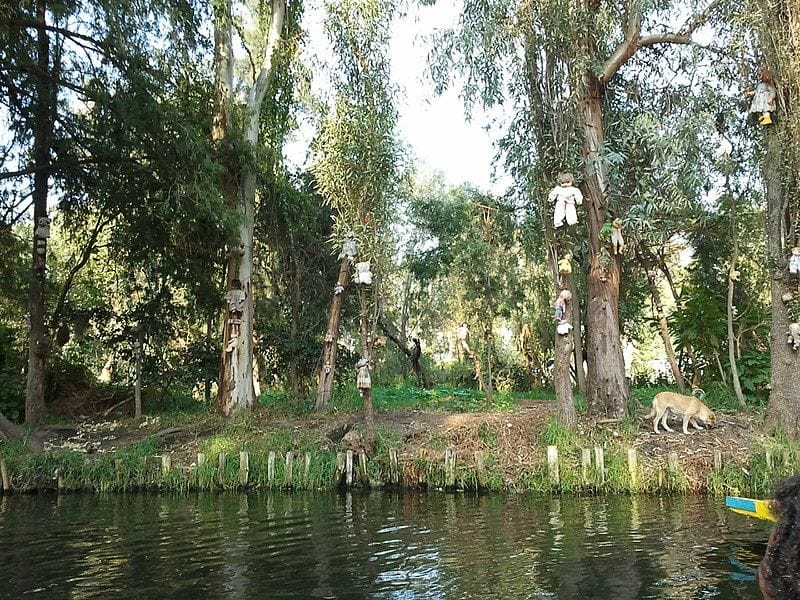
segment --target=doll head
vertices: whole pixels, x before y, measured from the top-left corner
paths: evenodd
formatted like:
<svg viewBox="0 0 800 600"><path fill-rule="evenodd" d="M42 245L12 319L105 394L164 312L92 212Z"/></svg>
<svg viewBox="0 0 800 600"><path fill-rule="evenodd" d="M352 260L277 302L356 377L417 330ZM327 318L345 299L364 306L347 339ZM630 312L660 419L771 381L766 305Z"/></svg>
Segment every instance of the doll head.
<svg viewBox="0 0 800 600"><path fill-rule="evenodd" d="M558 174L557 180L560 186L570 186L574 184L574 179L572 173L568 172L563 172Z"/></svg>

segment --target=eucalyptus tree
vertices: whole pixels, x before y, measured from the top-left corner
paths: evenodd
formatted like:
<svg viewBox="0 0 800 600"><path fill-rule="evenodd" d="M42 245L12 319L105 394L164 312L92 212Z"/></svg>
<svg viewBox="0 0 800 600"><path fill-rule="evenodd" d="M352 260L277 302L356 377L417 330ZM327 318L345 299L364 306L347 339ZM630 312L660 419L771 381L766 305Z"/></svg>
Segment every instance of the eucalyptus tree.
<svg viewBox="0 0 800 600"><path fill-rule="evenodd" d="M313 172L319 191L334 211L333 246L340 259L339 274L333 295L324 342L316 405L316 410L325 410L330 405L339 335L339 321L345 291L350 284L350 269L356 267L355 282L359 301L362 378L359 385L364 399L368 428L371 428L372 413L371 392L363 378L364 370L369 368L375 335L378 284L389 220L389 210L399 178L399 151L394 132L397 119L390 77L388 49L391 27L398 8L392 0L343 0L326 2L326 30L332 43L336 62L332 72L331 82L335 95L333 105L325 116L314 144Z"/></svg>
<svg viewBox="0 0 800 600"><path fill-rule="evenodd" d="M228 165L219 180L221 193L238 214L240 221L236 238L227 250L226 301L216 408L226 416L255 405L255 391L253 379L253 327L254 305L253 270L257 175L256 152L261 135L262 106L275 76L276 52L286 31L288 0L273 0L265 6L238 2L236 7L242 11L244 23L234 16L232 0L214 1L214 56L215 78L214 119L211 136ZM252 39L240 34L237 41L246 50L249 62L237 69L234 53L234 30L240 32L249 25L255 28Z"/></svg>
<svg viewBox="0 0 800 600"><path fill-rule="evenodd" d="M568 144L578 144L582 171L588 239L587 318L588 399L591 411L618 418L628 413L628 396L620 338L619 310L620 258L608 258L601 232L609 217L610 173L614 158L607 153L606 138L607 94L619 78L620 71L635 55L666 44L691 44L693 34L706 22L718 3L714 1L689 17L675 30L662 24L669 14L685 14L683 2L672 2L650 5L634 0L616 4L592 0L530 0L487 3L476 0L465 1L458 31L440 42L439 49L466 74L466 98L492 105L502 102L508 93L516 110L528 112L532 119L524 125L528 134L520 136L544 165L551 178L563 166L554 161L575 155L565 151ZM557 120L567 121L566 130L569 134L563 148L553 145L559 138L549 134ZM531 90L553 89L560 103L542 105L542 97ZM522 163L516 171L523 178L530 172ZM535 86L514 77L515 73L535 82ZM532 190L530 180L522 180L523 189ZM507 157L513 163L520 153L519 149ZM434 66L440 75L444 73L441 62ZM512 64L512 78L503 69Z"/></svg>
<svg viewBox="0 0 800 600"><path fill-rule="evenodd" d="M62 309L76 272L85 266L95 250L101 231L126 212L123 190L131 181L164 167L171 152L159 153L166 147L176 148L171 139L184 137L183 132L156 130L145 113L155 107L170 107L169 92L175 90L165 72L180 78L196 45L196 14L184 3L166 3L157 6L39 1L5 6L0 19L0 50L2 101L9 134L3 140L3 179L8 220L16 221L33 206L32 268L29 289L29 356L27 374L26 421L36 424L45 412L43 381L52 336L60 324ZM84 247L63 277L55 308L47 317L46 292L55 278L46 274L51 207L58 201L59 215L90 223ZM156 50L156 40L183 39L183 44ZM166 176L172 186L185 182L183 175L177 178Z"/></svg>
<svg viewBox="0 0 800 600"><path fill-rule="evenodd" d="M800 119L795 100L800 92L800 26L795 3L789 0L768 3L761 0L755 0L742 6L738 22L751 26L756 36L756 47L763 60L760 67L770 69L777 92L773 125L761 127L760 140L762 145L761 166L766 198L766 225L771 287L771 387L764 425L769 432L781 428L794 438L800 436L800 358L792 344L786 344L787 332L800 331L800 287L796 276L789 273L788 262L792 248L800 246L800 201L796 193L800 163Z"/></svg>

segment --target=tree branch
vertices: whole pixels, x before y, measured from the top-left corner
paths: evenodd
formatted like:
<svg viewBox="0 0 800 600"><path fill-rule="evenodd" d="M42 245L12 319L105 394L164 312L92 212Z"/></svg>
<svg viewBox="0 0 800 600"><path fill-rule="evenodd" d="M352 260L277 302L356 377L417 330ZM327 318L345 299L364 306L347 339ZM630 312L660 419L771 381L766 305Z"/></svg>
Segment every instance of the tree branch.
<svg viewBox="0 0 800 600"><path fill-rule="evenodd" d="M721 4L722 0L714 0L688 22L684 26L679 32L649 35L644 37L640 35L641 6L639 0L633 0L629 6L629 12L624 41L617 48L603 65L598 78L601 84L606 85L617 72L636 52L639 48L664 44L692 44L691 36L699 27L706 23L713 12Z"/></svg>

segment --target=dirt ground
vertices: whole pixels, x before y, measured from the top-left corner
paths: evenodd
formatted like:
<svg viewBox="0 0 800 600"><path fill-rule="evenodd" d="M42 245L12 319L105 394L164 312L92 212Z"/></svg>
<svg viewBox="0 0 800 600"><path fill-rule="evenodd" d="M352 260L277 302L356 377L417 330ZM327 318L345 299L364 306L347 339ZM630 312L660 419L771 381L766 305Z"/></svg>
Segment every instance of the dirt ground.
<svg viewBox="0 0 800 600"><path fill-rule="evenodd" d="M521 401L513 411L494 413L455 413L435 411L407 410L378 411L375 416L376 429L392 439L399 447L400 460L411 460L420 456L432 458L442 455L447 448L453 448L462 460L471 460L476 451L490 451L498 458L501 471L510 479L522 472L529 472L543 461L546 453L543 434L554 412L554 403L537 401ZM717 422L710 428L685 435L679 432L679 422L675 433L654 434L651 421L641 418L632 437L629 424L626 431L619 430L620 424L595 422L585 417L580 418L578 434L584 446L606 445L614 438L628 437L625 445L635 447L643 463L665 464L670 453L676 453L685 472L691 477L694 472L699 478L712 470L715 452L719 451L727 462L742 464L760 447L760 437L753 416L718 414ZM218 433L224 423L218 416L199 417L184 425L167 426L157 417L145 417L140 423L128 418L77 419L74 425L48 428L48 450L68 449L95 454L115 451L119 447L156 435L160 440L160 453L172 453L174 465L193 463L203 440ZM356 442L344 437L349 430L364 428L361 414L324 414L292 418L274 415L261 409L248 421L249 435L258 436L275 429L292 428L297 435L319 439L321 446L334 450Z"/></svg>

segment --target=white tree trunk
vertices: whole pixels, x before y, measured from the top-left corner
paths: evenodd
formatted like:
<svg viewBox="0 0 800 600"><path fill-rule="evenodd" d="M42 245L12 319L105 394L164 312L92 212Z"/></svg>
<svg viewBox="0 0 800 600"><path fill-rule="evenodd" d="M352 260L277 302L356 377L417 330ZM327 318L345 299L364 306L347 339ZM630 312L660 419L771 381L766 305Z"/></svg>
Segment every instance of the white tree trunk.
<svg viewBox="0 0 800 600"><path fill-rule="evenodd" d="M231 252L228 264L228 290L234 289L233 282L237 279L245 295L241 315L231 316L226 305L225 314L219 387L217 402L218 410L225 415L252 408L256 401L253 380L253 327L254 313L253 290L253 249L256 196L256 174L251 167L243 166L238 178L232 173L223 184L231 200L235 199L235 206L242 219L239 232L238 251ZM283 29L286 11L286 0L272 0L270 27L260 71L255 81L247 91L244 136L254 149L259 144L260 122L260 108L265 96L272 73L274 52ZM230 27L230 2L218 8L216 23L219 30L215 35L216 64L219 94L223 99L220 105L225 106L224 93L234 89L232 66L232 39ZM222 119L227 122L222 128L223 137L230 133L230 117L232 113L229 109Z"/></svg>

